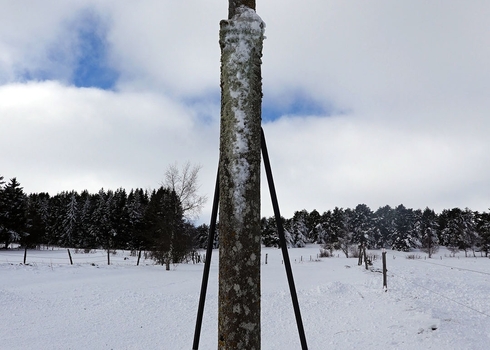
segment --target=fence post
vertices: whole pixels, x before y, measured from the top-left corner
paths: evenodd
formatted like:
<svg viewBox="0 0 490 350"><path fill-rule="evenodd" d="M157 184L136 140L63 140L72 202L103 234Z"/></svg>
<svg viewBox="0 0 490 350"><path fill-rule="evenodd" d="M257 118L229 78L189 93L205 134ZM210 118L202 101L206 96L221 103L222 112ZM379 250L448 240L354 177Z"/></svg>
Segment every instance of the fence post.
<svg viewBox="0 0 490 350"><path fill-rule="evenodd" d="M23 262L25 266L26 263L27 249L27 245L25 248L24 255L24 259Z"/></svg>
<svg viewBox="0 0 490 350"><path fill-rule="evenodd" d="M71 265L73 265L72 257L69 249L67 249L70 262Z"/></svg>
<svg viewBox="0 0 490 350"><path fill-rule="evenodd" d="M387 276L386 259L386 251L384 248L382 251L382 255L383 273L383 288L386 293L387 290Z"/></svg>
<svg viewBox="0 0 490 350"><path fill-rule="evenodd" d="M268 255L266 252L265 259L265 264L267 264L268 259Z"/></svg>
<svg viewBox="0 0 490 350"><path fill-rule="evenodd" d="M139 265L141 256L142 250L140 249L138 253L137 264L138 267Z"/></svg>
<svg viewBox="0 0 490 350"><path fill-rule="evenodd" d="M358 248L358 255L359 253L358 262L358 266L361 266L363 261L363 255L362 248L362 244L360 244Z"/></svg>
<svg viewBox="0 0 490 350"><path fill-rule="evenodd" d="M363 245L363 252L365 267L366 270L368 270L368 260L366 251L366 247L367 246Z"/></svg>

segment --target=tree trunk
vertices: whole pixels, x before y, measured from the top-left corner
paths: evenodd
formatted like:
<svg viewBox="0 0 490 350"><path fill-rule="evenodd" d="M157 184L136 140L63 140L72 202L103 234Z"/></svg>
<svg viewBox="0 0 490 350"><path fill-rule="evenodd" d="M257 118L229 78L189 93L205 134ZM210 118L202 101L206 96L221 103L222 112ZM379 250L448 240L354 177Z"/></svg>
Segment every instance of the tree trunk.
<svg viewBox="0 0 490 350"><path fill-rule="evenodd" d="M244 7L231 7L254 2L254 1L230 1L231 20L220 22L221 70L221 115L219 180L220 192L220 253L219 266L218 349L222 350L239 349L256 350L260 349L260 209L261 111L261 61L264 24L252 9Z"/></svg>
<svg viewBox="0 0 490 350"><path fill-rule="evenodd" d="M254 0L229 0L229 10L228 19L232 19L236 14L237 10L240 6L245 6L251 9L256 10L256 1Z"/></svg>

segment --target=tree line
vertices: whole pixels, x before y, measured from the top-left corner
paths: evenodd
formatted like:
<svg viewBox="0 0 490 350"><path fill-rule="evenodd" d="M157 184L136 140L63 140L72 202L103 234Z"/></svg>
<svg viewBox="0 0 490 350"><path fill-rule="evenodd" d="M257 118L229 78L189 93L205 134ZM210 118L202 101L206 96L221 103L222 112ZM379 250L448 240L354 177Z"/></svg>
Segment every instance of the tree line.
<svg viewBox="0 0 490 350"><path fill-rule="evenodd" d="M163 185L154 190L133 189L128 193L121 188L114 191L101 189L96 193L89 193L86 189L80 193L76 191L62 192L52 196L47 193L25 194L17 179L13 177L7 184L0 175L0 247L8 248L13 242L27 248L35 248L43 245L78 248L88 250L100 248L110 251L121 249L137 252L147 251L156 262L167 265L181 262L189 257L199 245L198 236L207 236L207 227L193 226L191 219L204 203L205 197L197 195L195 183L199 168L184 167L181 172L171 167L166 175L168 186Z"/></svg>
<svg viewBox="0 0 490 350"><path fill-rule="evenodd" d="M394 208L387 206L381 207L374 211L364 204L359 204L354 209L337 207L321 214L316 210L309 212L305 210L296 211L291 219L282 218L286 233L286 239L291 247L302 247L309 243L316 243L323 244L324 248L330 250L342 250L347 257L353 246L363 245L370 249L386 248L402 251L408 251L412 249L422 249L432 255L439 246L447 246L453 254L461 250L467 255L470 251L473 255L478 251L483 253L487 256L490 249L490 213L473 211L467 208L463 210L459 208L445 209L439 214L429 208L423 210L407 208L401 204ZM275 218L262 218L262 242L267 246L277 246L279 242L276 227Z"/></svg>
<svg viewBox="0 0 490 350"><path fill-rule="evenodd" d="M187 259L196 249L206 248L209 230L208 224L195 225L192 220L205 201L205 197L197 195L197 170L189 167L181 173L174 167L167 174L167 185L154 190L134 189L100 190L96 193L69 191L52 196L47 193L26 194L15 177L6 183L0 175L0 246L7 247L12 243L18 243L25 247L34 248L40 245L92 249L148 251L156 262L163 264L177 263ZM353 248L361 244L370 249L387 248L404 251L421 248L431 255L440 245L448 247L453 253L461 250L467 253L483 252L487 256L490 249L490 213L456 208L444 210L438 214L428 208L423 210L407 208L401 204L395 208L385 206L373 211L365 204L359 204L354 209L337 207L321 214L316 210L309 212L305 210L296 211L291 219L282 218L289 247L302 247L309 243L318 243L330 251L341 250L348 256ZM279 246L279 239L274 216L261 219L262 243L266 246ZM215 248L219 246L219 223L213 244ZM192 188L192 194L186 193L186 188ZM192 182L192 186L185 182Z"/></svg>

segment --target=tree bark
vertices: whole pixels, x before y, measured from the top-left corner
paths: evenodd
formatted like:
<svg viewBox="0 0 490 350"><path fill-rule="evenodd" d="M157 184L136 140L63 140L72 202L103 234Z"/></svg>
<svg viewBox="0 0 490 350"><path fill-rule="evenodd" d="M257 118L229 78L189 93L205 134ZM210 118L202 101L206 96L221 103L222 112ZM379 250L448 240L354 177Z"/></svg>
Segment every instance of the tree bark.
<svg viewBox="0 0 490 350"><path fill-rule="evenodd" d="M260 252L261 248L260 221L261 102L262 98L261 83L261 59L265 25L252 9L246 7L234 8L232 19L220 22L221 72L221 113L219 181L220 191L220 248L219 271L218 350L260 349ZM243 4L251 1L230 1L230 7L233 2Z"/></svg>

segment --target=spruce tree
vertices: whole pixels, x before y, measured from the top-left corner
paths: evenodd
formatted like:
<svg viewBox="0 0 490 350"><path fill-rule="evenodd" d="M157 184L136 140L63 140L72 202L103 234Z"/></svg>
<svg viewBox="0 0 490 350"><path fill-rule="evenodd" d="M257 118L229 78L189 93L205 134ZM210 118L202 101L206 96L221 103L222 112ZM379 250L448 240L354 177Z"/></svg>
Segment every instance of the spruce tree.
<svg viewBox="0 0 490 350"><path fill-rule="evenodd" d="M3 228L1 232L0 241L3 242L5 247L8 248L10 243L19 242L21 237L27 234L26 230L27 226L27 198L23 191L23 189L14 176L5 186L2 192L3 218Z"/></svg>
<svg viewBox="0 0 490 350"><path fill-rule="evenodd" d="M439 246L439 242L437 234L438 224L437 220L437 216L434 211L427 207L423 212L421 218L419 226L420 235L421 239L421 246L422 250L428 254L430 259L434 253L437 252Z"/></svg>

